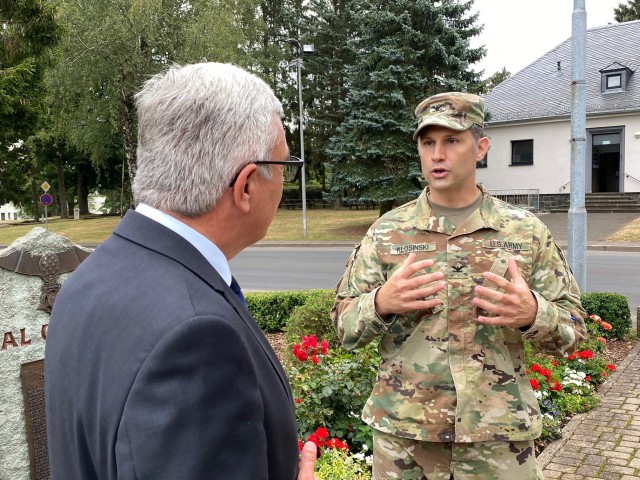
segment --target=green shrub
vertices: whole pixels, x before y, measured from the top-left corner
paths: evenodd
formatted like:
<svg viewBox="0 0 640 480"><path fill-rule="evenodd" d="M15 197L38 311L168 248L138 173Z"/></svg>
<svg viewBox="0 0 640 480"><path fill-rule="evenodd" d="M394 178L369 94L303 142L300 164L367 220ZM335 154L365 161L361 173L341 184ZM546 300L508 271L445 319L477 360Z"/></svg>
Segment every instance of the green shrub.
<svg viewBox="0 0 640 480"><path fill-rule="evenodd" d="M367 462L368 458L363 454L354 454L337 449L328 449L318 460L316 466L316 476L318 480L371 480L371 467Z"/></svg>
<svg viewBox="0 0 640 480"><path fill-rule="evenodd" d="M323 200L323 195L322 186L307 183L305 186L305 192L307 200ZM296 183L292 184L284 185L283 189L282 200L288 199L295 200L300 199L300 194L299 185Z"/></svg>
<svg viewBox="0 0 640 480"><path fill-rule="evenodd" d="M622 339L627 336L631 327L631 314L627 298L623 295L617 293L603 292L590 292L581 294L581 301L582 305L588 314L595 314L600 316L603 320L611 325L612 329L604 332L602 336L608 339L615 338Z"/></svg>
<svg viewBox="0 0 640 480"><path fill-rule="evenodd" d="M308 335L313 334L319 339L327 340L332 347L336 347L340 344L337 335L331 321L329 314L334 303L335 295L334 290L316 290L309 293L305 303L295 308L291 314L285 330L285 340L286 350L285 363L289 365L294 358L291 351L295 343L299 343L303 335Z"/></svg>
<svg viewBox="0 0 640 480"><path fill-rule="evenodd" d="M247 306L249 311L256 320L260 328L266 332L278 332L284 329L291 315L295 308L305 303L309 297L314 295L315 290L300 290L298 291L282 291L248 292L246 295Z"/></svg>

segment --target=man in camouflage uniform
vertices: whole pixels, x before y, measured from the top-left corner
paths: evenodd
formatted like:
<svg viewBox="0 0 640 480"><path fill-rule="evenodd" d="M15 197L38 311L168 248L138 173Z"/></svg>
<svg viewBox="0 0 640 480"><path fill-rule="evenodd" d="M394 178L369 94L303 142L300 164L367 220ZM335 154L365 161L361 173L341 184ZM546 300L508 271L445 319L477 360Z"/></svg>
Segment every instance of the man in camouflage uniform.
<svg viewBox="0 0 640 480"><path fill-rule="evenodd" d="M493 198L475 182L476 163L485 157L490 141L483 133L484 101L475 95L454 92L431 96L417 107L418 128L415 133L423 174L429 185L416 200L390 211L375 222L352 254L338 288L332 318L344 347L355 350L380 336L381 361L377 381L361 417L374 428L374 479L542 479L534 454L534 441L541 433L541 413L525 370L524 343L526 339L544 351L559 356L569 355L586 335L579 290L562 254L547 229L533 214Z"/></svg>

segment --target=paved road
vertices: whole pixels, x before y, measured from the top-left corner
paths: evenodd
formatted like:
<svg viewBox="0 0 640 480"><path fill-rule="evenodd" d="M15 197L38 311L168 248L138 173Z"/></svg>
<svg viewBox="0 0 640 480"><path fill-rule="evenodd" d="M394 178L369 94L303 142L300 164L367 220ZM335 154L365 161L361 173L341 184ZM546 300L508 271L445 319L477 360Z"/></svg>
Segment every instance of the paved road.
<svg viewBox="0 0 640 480"><path fill-rule="evenodd" d="M254 247L244 251L231 261L231 269L244 290L280 290L316 288L333 288L344 270L344 266L351 251L351 247ZM627 296L633 315L640 304L640 252L599 252L587 251L587 291L597 291L616 292Z"/></svg>

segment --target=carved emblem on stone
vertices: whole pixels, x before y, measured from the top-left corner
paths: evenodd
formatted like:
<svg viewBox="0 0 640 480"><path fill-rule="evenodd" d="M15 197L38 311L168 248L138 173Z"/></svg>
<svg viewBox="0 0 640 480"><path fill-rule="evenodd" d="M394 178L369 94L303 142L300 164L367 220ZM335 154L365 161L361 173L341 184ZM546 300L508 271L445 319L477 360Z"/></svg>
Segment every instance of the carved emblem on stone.
<svg viewBox="0 0 640 480"><path fill-rule="evenodd" d="M40 275L44 282L41 288L40 304L38 309L51 313L51 312L55 298L61 286L58 282L58 278L60 271L60 261L57 254L46 254L41 256L39 261Z"/></svg>
<svg viewBox="0 0 640 480"><path fill-rule="evenodd" d="M0 268L26 275L36 275L41 277L43 281L38 309L51 313L56 296L61 287L58 279L61 274L75 270L82 261L90 255L91 251L75 245L68 240L37 227L33 230L19 242L12 244L9 248L0 251Z"/></svg>

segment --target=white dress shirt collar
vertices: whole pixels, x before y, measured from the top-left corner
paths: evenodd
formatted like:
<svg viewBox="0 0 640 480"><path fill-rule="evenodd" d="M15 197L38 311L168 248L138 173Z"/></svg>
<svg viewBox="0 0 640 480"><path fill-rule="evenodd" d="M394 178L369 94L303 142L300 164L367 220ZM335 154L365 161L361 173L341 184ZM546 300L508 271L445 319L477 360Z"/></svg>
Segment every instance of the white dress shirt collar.
<svg viewBox="0 0 640 480"><path fill-rule="evenodd" d="M220 249L212 242L194 229L173 217L155 208L143 203L139 203L134 210L148 218L157 222L181 236L198 250L220 275L225 282L230 286L232 277L228 261Z"/></svg>

